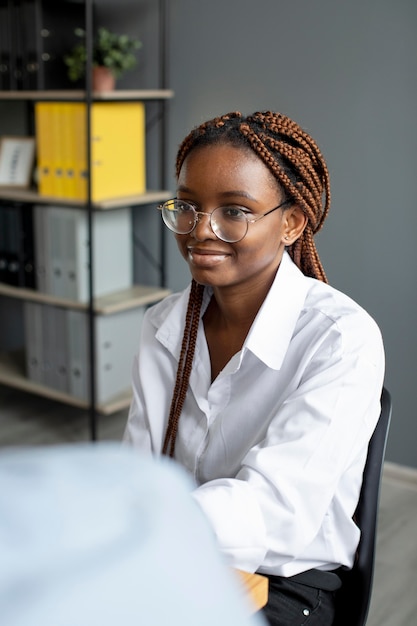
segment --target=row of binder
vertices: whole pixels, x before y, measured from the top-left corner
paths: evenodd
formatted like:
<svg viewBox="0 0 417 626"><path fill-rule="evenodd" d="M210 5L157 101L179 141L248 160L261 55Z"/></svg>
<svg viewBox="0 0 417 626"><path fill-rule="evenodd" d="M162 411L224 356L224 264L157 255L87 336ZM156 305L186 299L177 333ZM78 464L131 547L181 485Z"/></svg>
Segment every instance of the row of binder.
<svg viewBox="0 0 417 626"><path fill-rule="evenodd" d="M73 87L68 78L63 56L76 42L74 29L84 24L84 8L82 3L65 0L0 0L0 90L21 90L68 89Z"/></svg>
<svg viewBox="0 0 417 626"><path fill-rule="evenodd" d="M145 106L143 102L93 102L90 108L91 131L90 135L91 157L91 199L96 202L116 197L143 194L146 188L145 139ZM41 195L86 201L87 197L88 171L87 162L87 104L80 102L36 102L35 107L35 129L37 154L38 190Z"/></svg>
<svg viewBox="0 0 417 626"><path fill-rule="evenodd" d="M0 203L0 282L17 286L37 289L42 292L68 300L87 302L90 294L89 277L89 240L88 215L84 209L39 205L33 206L21 203ZM124 208L108 212L94 212L92 217L93 265L93 278L94 296L98 297L131 287L133 280L133 247L131 231L131 208Z"/></svg>
<svg viewBox="0 0 417 626"><path fill-rule="evenodd" d="M35 257L34 261L38 290L65 299L87 302L89 298L89 257L88 216L85 210L81 209L36 205L34 209L34 241ZM131 209L127 207L109 212L94 212L92 216L93 266L93 278L94 296L98 297L130 287L133 281L133 248L131 230Z"/></svg>
<svg viewBox="0 0 417 626"><path fill-rule="evenodd" d="M90 384L89 317L85 311L74 310L32 302L24 302L24 315L26 354L26 374L31 381L70 395L83 401L89 402ZM105 403L128 389L134 352L138 342L145 307L138 307L109 316L97 316L94 321L96 377L96 399L99 404Z"/></svg>

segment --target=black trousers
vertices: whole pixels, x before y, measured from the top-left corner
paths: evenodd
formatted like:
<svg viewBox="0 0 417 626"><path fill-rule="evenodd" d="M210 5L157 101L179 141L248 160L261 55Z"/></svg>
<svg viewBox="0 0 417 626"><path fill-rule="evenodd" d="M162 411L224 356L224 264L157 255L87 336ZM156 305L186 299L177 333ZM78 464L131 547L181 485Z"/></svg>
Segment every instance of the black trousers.
<svg viewBox="0 0 417 626"><path fill-rule="evenodd" d="M311 570L306 576L303 574L289 578L274 576L269 576L269 586L268 603L263 609L263 614L270 626L331 626L333 622L335 613L335 592L340 586L340 579L335 573L328 576L323 576L323 582L320 571L315 575L316 570Z"/></svg>

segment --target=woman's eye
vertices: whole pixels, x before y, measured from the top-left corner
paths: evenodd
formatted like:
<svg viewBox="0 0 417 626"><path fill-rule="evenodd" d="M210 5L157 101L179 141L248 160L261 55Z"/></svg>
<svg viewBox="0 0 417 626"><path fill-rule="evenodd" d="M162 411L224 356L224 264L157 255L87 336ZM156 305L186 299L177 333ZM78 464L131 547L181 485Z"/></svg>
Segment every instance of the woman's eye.
<svg viewBox="0 0 417 626"><path fill-rule="evenodd" d="M240 209L235 207L222 207L221 211L224 218L236 221L242 221L246 219L245 213Z"/></svg>
<svg viewBox="0 0 417 626"><path fill-rule="evenodd" d="M179 212L184 213L193 213L194 209L193 208L190 204L182 202L178 202L176 207Z"/></svg>

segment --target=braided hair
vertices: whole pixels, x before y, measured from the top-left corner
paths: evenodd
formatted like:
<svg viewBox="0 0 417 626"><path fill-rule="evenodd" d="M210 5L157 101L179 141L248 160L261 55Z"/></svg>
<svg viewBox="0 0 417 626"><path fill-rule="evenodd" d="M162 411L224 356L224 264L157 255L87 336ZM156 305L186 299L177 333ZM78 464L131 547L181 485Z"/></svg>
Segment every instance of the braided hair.
<svg viewBox="0 0 417 626"><path fill-rule="evenodd" d="M305 275L327 282L327 278L317 252L313 237L320 230L329 211L331 198L329 175L326 163L315 141L295 122L283 114L267 111L255 113L245 117L236 111L210 120L193 129L185 138L179 148L176 161L176 174L178 178L183 162L194 148L216 144L227 144L252 150L270 170L285 194L285 199L299 206L307 218L307 224L301 236L287 248L290 255L294 262ZM162 452L174 457L175 443L179 418L186 396L194 353L204 287L193 280L191 286L180 358L167 428Z"/></svg>

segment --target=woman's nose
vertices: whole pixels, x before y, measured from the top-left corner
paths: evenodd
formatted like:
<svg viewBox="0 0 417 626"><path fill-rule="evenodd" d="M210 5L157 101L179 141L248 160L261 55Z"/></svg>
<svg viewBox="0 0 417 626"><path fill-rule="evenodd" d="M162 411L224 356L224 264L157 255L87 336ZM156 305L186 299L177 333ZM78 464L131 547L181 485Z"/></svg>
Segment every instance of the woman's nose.
<svg viewBox="0 0 417 626"><path fill-rule="evenodd" d="M207 239L216 238L216 237L211 227L210 220L211 215L208 213L198 212L196 216L196 224L193 233L195 239L199 241L203 241Z"/></svg>

